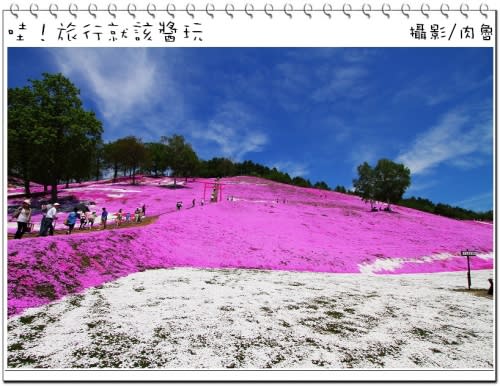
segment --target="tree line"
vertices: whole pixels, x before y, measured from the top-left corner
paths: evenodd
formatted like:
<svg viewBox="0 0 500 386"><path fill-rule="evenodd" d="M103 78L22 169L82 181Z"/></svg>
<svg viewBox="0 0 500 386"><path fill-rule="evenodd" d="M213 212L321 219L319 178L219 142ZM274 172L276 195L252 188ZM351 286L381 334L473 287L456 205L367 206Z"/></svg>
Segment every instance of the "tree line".
<svg viewBox="0 0 500 386"><path fill-rule="evenodd" d="M120 175L127 175L132 178L132 183L135 183L135 176L138 172L158 177L168 174L174 178L174 185L178 178L187 178L192 176L205 177L229 177L241 175L260 177L283 183L304 187L312 187L329 190L329 186L323 180L312 184L309 180L299 176L293 178L287 173L247 160L240 162L235 162L230 159L218 156L208 160L199 159L192 147L183 136L174 134L170 137L162 136L159 142L149 142L143 143L141 139L131 136L125 137L103 145L101 164L105 169L112 169L114 180Z"/></svg>
<svg viewBox="0 0 500 386"><path fill-rule="evenodd" d="M438 203L436 204L428 199L413 196L409 198L404 198L399 201L399 205L430 213L452 218L462 220L472 220L493 221L493 210L485 211L474 211L442 203Z"/></svg>

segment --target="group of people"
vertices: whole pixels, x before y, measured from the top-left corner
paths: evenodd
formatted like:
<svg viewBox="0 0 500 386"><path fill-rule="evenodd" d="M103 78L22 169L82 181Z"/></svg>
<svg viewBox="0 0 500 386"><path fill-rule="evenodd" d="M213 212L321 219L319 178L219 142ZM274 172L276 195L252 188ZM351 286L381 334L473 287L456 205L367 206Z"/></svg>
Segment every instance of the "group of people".
<svg viewBox="0 0 500 386"><path fill-rule="evenodd" d="M180 210L183 206L183 201L178 201L177 200L176 205L177 210ZM192 199L192 203L190 208L194 208L196 205L196 199ZM200 205L203 206L205 205L204 199L201 199L200 201Z"/></svg>
<svg viewBox="0 0 500 386"><path fill-rule="evenodd" d="M132 213L128 212L124 213L122 209L118 209L120 210L115 214L115 222L118 227L121 223L126 222L131 222L132 220ZM140 223L145 215L146 209L146 205L144 204L141 206L136 208L133 214L133 222ZM106 214L106 219L104 223L103 227L106 228L107 216L107 211ZM102 220L102 215L101 218Z"/></svg>
<svg viewBox="0 0 500 386"><path fill-rule="evenodd" d="M14 237L16 239L20 239L27 232L33 230L33 224L31 221L32 214L31 201L27 199L22 202L21 206L16 209L13 214L12 219L17 221L17 230ZM43 216L41 221L39 235L44 237L48 234L53 235L54 231L55 221L57 218L57 210L61 204L55 203L52 205L42 206L42 210Z"/></svg>
<svg viewBox="0 0 500 386"><path fill-rule="evenodd" d="M92 229L94 223L97 216L95 210L94 212L88 211L79 210L76 206L71 213L69 213L65 221L64 220L64 225L68 226L68 231L67 229L66 234L71 234L78 220L80 220L80 224L79 229L84 230L88 226L89 229ZM105 212L105 208L103 208L103 212Z"/></svg>
<svg viewBox="0 0 500 386"><path fill-rule="evenodd" d="M22 202L21 206L16 209L11 219L17 221L17 230L14 237L16 239L21 239L26 232L32 231L34 225L31 221L32 213L31 201L27 199ZM65 234L71 234L73 231L77 222L80 221L79 229L84 230L85 228L92 229L97 216L97 212L79 210L76 206L67 216L64 223L68 228ZM45 236L54 234L55 223L58 217L58 210L61 205L57 202L51 205L42 205L42 218L39 232L39 236ZM121 208L114 216L117 227L123 222L129 222L133 219L130 212L124 213ZM137 207L134 213L133 221L137 223L141 222L146 213L146 206L144 203L141 207ZM102 208L101 219L102 229L106 229L109 214L106 208Z"/></svg>

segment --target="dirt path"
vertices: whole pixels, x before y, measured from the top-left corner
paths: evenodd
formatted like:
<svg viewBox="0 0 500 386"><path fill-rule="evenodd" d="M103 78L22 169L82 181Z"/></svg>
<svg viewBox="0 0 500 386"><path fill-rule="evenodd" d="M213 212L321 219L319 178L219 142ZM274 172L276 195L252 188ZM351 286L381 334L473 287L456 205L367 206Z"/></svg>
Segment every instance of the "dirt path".
<svg viewBox="0 0 500 386"><path fill-rule="evenodd" d="M132 221L126 222L122 222L118 227L115 222L108 223L106 230L112 230L117 229L139 227L149 225L157 221L159 215L153 216L145 217L142 221L138 223ZM94 225L91 229L87 228L80 230L78 223L73 230L72 234L95 232L105 230L99 225ZM67 227L63 229L58 229L54 231L54 236L66 236ZM30 238L39 237L37 230L32 232L23 234L23 238ZM8 239L14 239L14 233L8 233Z"/></svg>

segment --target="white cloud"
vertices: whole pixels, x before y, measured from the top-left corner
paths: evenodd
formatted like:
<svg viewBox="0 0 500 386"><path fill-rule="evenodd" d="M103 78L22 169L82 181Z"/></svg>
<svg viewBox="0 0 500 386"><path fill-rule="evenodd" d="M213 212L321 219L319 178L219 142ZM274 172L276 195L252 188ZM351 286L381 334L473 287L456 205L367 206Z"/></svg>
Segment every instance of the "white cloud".
<svg viewBox="0 0 500 386"><path fill-rule="evenodd" d="M395 160L408 166L413 174L421 174L427 172L439 164L447 163L457 167L464 167L461 157L468 157L475 162L478 158L490 153L492 149L492 123L488 113L482 114L475 112L466 113L462 110L457 110L448 113L441 119L439 123L417 137L409 149L401 153Z"/></svg>
<svg viewBox="0 0 500 386"><path fill-rule="evenodd" d="M218 145L220 156L228 157L237 161L242 159L245 154L252 152L258 152L262 150L264 146L268 141L267 136L261 132L252 131L245 129L237 129L233 126L228 126L217 122L211 121L206 129L200 129L192 132L193 138L201 139L205 141L213 142Z"/></svg>
<svg viewBox="0 0 500 386"><path fill-rule="evenodd" d="M230 158L240 162L247 153L262 151L264 147L268 142L268 136L260 130L254 128L256 124L254 118L245 105L235 102L227 102L220 105L218 110L212 119L209 120L208 125L204 126L200 123L194 123L189 131L192 137L205 143L211 143L217 145L217 149L216 155Z"/></svg>
<svg viewBox="0 0 500 386"><path fill-rule="evenodd" d="M76 79L75 84L85 84L85 88L92 93L91 97L110 128L123 127L127 122L139 120L143 117L147 119L148 113L154 110L156 114L163 115L171 118L179 114L182 104L175 92L173 81L170 78L168 64L163 60L161 66L150 50L138 48L128 49L112 49L104 48L98 49L72 48L51 50L56 63L62 72L72 79Z"/></svg>
<svg viewBox="0 0 500 386"><path fill-rule="evenodd" d="M328 101L339 97L351 99L358 99L368 94L368 87L366 86L365 77L367 74L367 70L358 66L339 67L333 68L327 66L320 71L323 72L323 79L331 79L313 92L312 96L313 100L320 101Z"/></svg>
<svg viewBox="0 0 500 386"><path fill-rule="evenodd" d="M310 173L309 168L307 164L294 161L283 161L281 162L276 162L271 166L274 167L279 171L288 173L292 178L297 176L304 177Z"/></svg>
<svg viewBox="0 0 500 386"><path fill-rule="evenodd" d="M456 96L452 91L447 91L442 87L437 89L435 82L429 77L422 76L414 80L407 84L394 94L393 101L397 102L402 99L406 102L412 99L417 103L423 103L430 107L438 105Z"/></svg>
<svg viewBox="0 0 500 386"><path fill-rule="evenodd" d="M274 69L276 76L273 82L273 90L279 90L272 95L272 101L276 102L289 111L295 112L304 110L304 103L342 102L346 100L356 100L364 97L369 94L371 89L367 76L370 70L370 62L377 53L377 49L356 49L329 48L325 49L311 49L291 50L285 56L289 61L276 65Z"/></svg>
<svg viewBox="0 0 500 386"><path fill-rule="evenodd" d="M401 89L394 94L392 101L397 102L402 99L405 103L412 99L417 103L423 103L428 106L432 107L456 98L458 92L463 95L467 95L476 90L492 84L492 80L491 76L482 79L478 74L459 72L450 75L448 80L447 78L437 80L428 76L421 76L412 80L408 83L401 85ZM460 88L458 91L455 85L460 84Z"/></svg>

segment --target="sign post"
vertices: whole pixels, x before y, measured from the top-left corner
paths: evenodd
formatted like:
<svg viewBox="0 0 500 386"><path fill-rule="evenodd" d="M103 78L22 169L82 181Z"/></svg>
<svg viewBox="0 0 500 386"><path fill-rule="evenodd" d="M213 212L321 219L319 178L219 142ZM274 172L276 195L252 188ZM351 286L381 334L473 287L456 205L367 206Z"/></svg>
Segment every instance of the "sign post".
<svg viewBox="0 0 500 386"><path fill-rule="evenodd" d="M464 251L461 251L461 255L467 257L467 264L468 270L467 272L468 286L469 291L471 288L471 281L470 262L470 256L476 256L476 252L474 251L469 251L468 249Z"/></svg>

